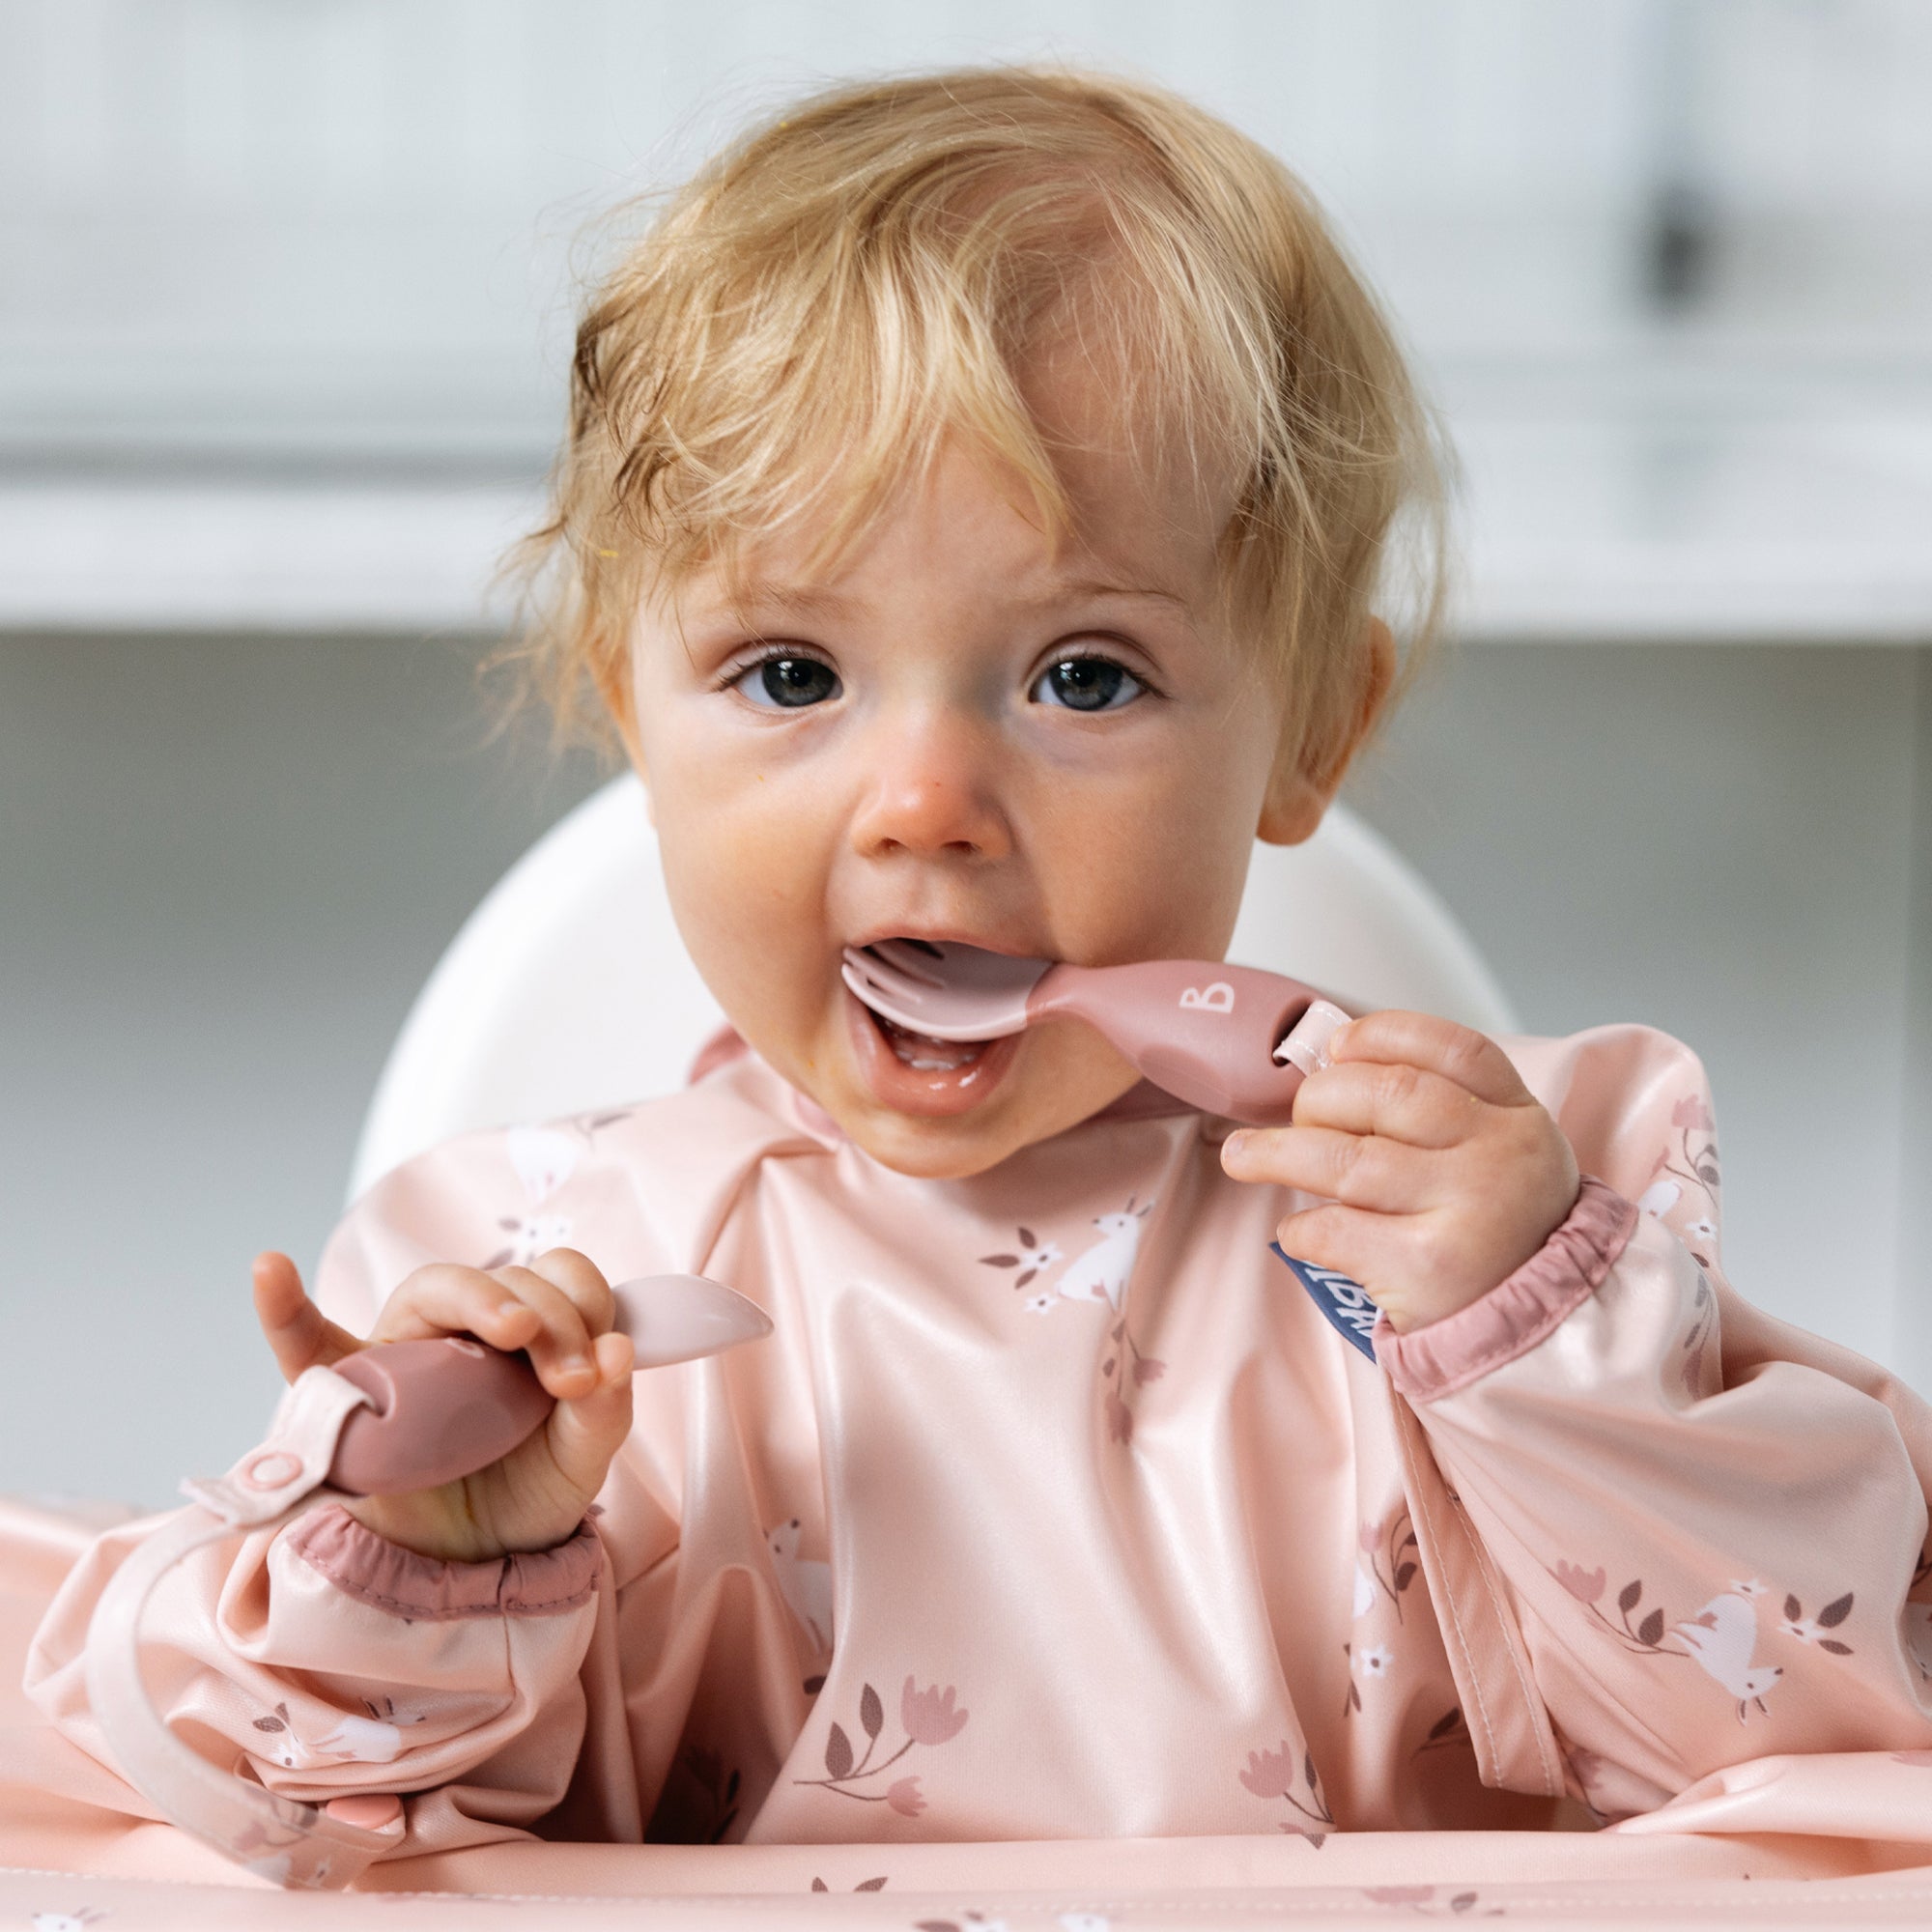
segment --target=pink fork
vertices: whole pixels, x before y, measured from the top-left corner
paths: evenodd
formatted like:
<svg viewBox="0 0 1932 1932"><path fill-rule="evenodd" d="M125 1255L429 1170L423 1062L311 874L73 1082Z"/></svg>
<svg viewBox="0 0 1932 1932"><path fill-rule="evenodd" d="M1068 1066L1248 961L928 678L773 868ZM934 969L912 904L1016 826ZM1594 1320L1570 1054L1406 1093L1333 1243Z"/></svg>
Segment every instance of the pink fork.
<svg viewBox="0 0 1932 1932"><path fill-rule="evenodd" d="M1074 1016L1094 1027L1151 1082L1191 1104L1249 1125L1289 1124L1294 1096L1305 1076L1327 1064L1327 1042L1353 1010L1290 978L1218 962L1166 960L1097 969L1011 957L952 943L887 940L844 952L842 976L855 996L890 1021L939 1039L973 1040L1000 1037L1048 1017ZM1377 1307L1362 1286L1342 1273L1291 1257L1277 1242L1270 1244L1334 1328L1371 1361Z"/></svg>
<svg viewBox="0 0 1932 1932"><path fill-rule="evenodd" d="M1301 1079L1321 1063L1326 1040L1350 1012L1301 981L1218 961L1166 960L1095 968L1006 956L960 944L886 939L843 953L842 977L854 995L881 1016L912 1032L952 1041L984 1040L1009 1035L1047 1018L1075 1017L1095 1028L1151 1081L1190 1104L1253 1125L1286 1124Z"/></svg>

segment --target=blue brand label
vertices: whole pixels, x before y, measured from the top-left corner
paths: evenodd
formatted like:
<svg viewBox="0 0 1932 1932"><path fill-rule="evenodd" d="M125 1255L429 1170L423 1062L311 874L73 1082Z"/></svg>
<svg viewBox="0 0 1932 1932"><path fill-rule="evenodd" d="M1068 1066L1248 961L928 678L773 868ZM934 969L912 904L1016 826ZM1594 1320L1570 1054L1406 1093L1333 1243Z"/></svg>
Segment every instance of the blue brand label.
<svg viewBox="0 0 1932 1932"><path fill-rule="evenodd" d="M1287 1254L1277 1242L1269 1245L1312 1297L1321 1312L1339 1332L1373 1361L1376 1355L1370 1335L1378 1318L1378 1308L1361 1285L1338 1271L1296 1259Z"/></svg>

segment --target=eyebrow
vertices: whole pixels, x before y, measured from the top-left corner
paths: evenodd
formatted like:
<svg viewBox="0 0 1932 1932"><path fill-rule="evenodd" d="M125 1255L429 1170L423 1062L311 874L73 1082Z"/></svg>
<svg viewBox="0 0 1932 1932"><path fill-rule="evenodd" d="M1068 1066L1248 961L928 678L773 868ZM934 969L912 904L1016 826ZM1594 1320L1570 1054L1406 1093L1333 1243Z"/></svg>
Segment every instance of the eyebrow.
<svg viewBox="0 0 1932 1932"><path fill-rule="evenodd" d="M793 585L761 582L751 586L741 603L746 611L768 610L802 615L847 615L857 608L853 602L832 591L807 584Z"/></svg>
<svg viewBox="0 0 1932 1932"><path fill-rule="evenodd" d="M1067 582L1058 587L1057 594L1102 596L1118 596L1155 600L1184 607L1186 600L1175 592L1153 585L1120 584L1101 580L1078 580Z"/></svg>
<svg viewBox="0 0 1932 1932"><path fill-rule="evenodd" d="M810 616L846 616L862 607L831 590L807 584L787 584L766 582L752 586L743 602L746 612L766 610L790 615ZM1174 592L1156 585L1122 584L1095 578L1056 582L1038 595L1021 600L1037 610L1076 597L1120 597L1157 601L1185 610L1187 600Z"/></svg>

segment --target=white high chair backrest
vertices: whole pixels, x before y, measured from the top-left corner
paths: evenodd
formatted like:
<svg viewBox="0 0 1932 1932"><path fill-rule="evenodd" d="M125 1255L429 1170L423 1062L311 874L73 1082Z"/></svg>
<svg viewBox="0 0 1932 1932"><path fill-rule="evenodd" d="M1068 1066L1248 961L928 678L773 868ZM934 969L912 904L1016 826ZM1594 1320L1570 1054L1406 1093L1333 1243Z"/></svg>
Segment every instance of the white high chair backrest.
<svg viewBox="0 0 1932 1932"><path fill-rule="evenodd" d="M508 871L460 930L425 984L385 1064L355 1154L351 1199L409 1155L468 1129L554 1117L668 1093L681 1086L696 1051L724 1018L690 961L672 920L639 781L628 774L610 782L561 820ZM1333 807L1315 837L1299 847L1257 846L1229 959L1286 973L1366 1005L1432 1010L1492 1034L1518 1030L1506 997L1457 919L1383 839L1344 808Z"/></svg>

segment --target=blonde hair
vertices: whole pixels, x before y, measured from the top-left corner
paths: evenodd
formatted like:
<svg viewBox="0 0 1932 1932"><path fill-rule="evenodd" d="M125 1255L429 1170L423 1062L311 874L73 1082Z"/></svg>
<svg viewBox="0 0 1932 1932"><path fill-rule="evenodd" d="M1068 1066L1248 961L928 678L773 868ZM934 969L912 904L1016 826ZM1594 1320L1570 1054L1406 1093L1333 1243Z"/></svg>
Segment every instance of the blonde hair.
<svg viewBox="0 0 1932 1932"><path fill-rule="evenodd" d="M1055 540L1069 527L1068 504L1049 447L1021 392L1028 354L1066 328L1111 356L1132 449L1151 426L1178 433L1198 475L1208 455L1242 480L1219 545L1229 607L1286 679L1304 769L1318 776L1352 740L1366 674L1365 631L1399 516L1407 511L1421 539L1402 684L1411 675L1440 613L1442 475L1440 448L1387 324L1300 185L1276 158L1222 121L1146 82L1037 67L990 67L838 86L791 105L742 134L675 192L597 290L577 334L568 434L554 472L551 514L519 552L529 590L527 625L506 654L550 700L562 732L628 700L628 641L639 602L713 564L732 586L747 541L794 535L829 570L956 432L1011 468Z"/></svg>

